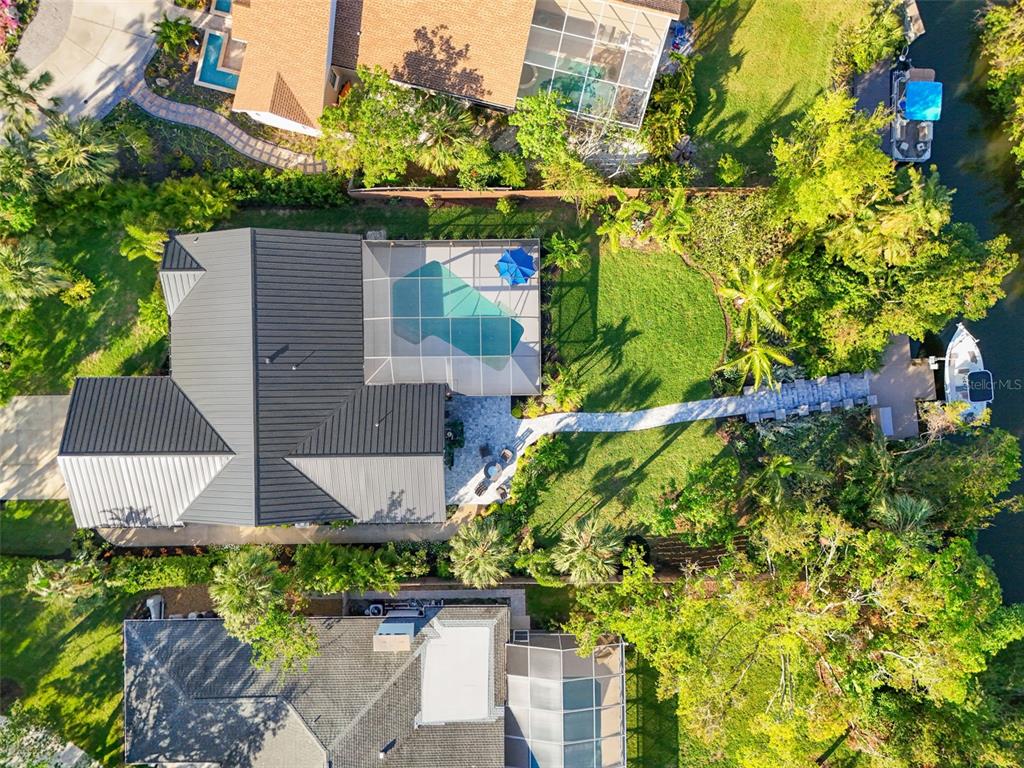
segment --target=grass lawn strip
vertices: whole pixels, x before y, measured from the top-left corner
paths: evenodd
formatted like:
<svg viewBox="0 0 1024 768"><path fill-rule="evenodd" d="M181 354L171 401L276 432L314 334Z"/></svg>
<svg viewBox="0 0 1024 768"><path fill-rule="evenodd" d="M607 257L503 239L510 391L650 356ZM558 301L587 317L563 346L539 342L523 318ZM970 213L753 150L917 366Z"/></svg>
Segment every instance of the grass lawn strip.
<svg viewBox="0 0 1024 768"><path fill-rule="evenodd" d="M0 512L0 555L24 555L42 557L60 556L69 549L75 526L69 504L65 501L8 501Z"/></svg>
<svg viewBox="0 0 1024 768"><path fill-rule="evenodd" d="M712 144L708 166L727 150L753 172L764 175L771 167L770 147L773 135L786 133L790 125L828 84L831 54L839 25L866 11L867 0L696 0L689 5L698 32L697 52L702 56L695 73L697 104L692 121L698 141Z"/></svg>

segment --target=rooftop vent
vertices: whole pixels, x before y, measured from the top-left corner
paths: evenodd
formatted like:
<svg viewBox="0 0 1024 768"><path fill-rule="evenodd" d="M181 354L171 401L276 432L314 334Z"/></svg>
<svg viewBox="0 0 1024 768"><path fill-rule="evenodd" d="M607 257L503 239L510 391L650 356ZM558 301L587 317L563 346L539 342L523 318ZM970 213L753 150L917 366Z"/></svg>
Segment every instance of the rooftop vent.
<svg viewBox="0 0 1024 768"><path fill-rule="evenodd" d="M373 651L378 652L407 652L411 650L412 639L415 634L415 623L408 621L396 621L385 619L379 626L373 638Z"/></svg>

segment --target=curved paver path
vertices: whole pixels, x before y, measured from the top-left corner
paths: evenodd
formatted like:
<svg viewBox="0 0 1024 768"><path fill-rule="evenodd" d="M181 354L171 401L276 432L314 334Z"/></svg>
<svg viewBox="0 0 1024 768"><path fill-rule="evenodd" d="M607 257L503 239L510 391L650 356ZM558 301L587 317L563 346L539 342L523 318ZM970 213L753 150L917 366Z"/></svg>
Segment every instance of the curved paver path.
<svg viewBox="0 0 1024 768"><path fill-rule="evenodd" d="M310 155L294 151L250 135L222 116L202 108L168 100L153 93L147 85L142 74L138 73L129 86L128 95L132 101L149 114L162 119L202 129L216 136L238 152L256 161L281 169L297 169L307 173L320 173L326 170L325 164Z"/></svg>

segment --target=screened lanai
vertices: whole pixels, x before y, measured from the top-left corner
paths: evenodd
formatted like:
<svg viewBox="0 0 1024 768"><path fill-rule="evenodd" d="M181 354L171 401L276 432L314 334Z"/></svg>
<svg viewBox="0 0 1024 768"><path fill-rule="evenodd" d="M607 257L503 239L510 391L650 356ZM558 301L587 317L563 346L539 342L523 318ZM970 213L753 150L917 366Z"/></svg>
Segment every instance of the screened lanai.
<svg viewBox="0 0 1024 768"><path fill-rule="evenodd" d="M651 86L659 64L672 17L667 13L605 0L537 0L525 53L518 95L522 97L541 92L558 92L565 98L567 109L584 117L608 118L631 127L638 127L642 122Z"/></svg>
<svg viewBox="0 0 1024 768"><path fill-rule="evenodd" d="M363 295L365 380L367 384L445 383L456 393L479 396L523 395L540 393L541 375L540 296L539 275L534 275L523 284L513 285L499 272L498 263L506 251L522 248L539 268L540 245L538 240L417 241L368 241L363 242Z"/></svg>
<svg viewBox="0 0 1024 768"><path fill-rule="evenodd" d="M618 643L598 646L593 653L583 658L578 655L576 639L573 635L529 632L506 647L506 665L508 680L506 715L505 761L507 768L622 768L625 764L625 689L624 644Z"/></svg>

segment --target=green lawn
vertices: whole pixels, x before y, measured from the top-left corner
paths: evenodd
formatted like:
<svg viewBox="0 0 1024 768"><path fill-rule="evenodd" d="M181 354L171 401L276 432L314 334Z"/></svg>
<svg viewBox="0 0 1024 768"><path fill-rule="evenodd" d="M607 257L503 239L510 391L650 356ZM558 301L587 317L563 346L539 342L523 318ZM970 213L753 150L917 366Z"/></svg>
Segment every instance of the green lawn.
<svg viewBox="0 0 1024 768"><path fill-rule="evenodd" d="M702 57L696 68L695 83L698 99L693 121L698 140L709 144L708 166L723 152L730 152L755 173L762 174L771 169L769 151L773 134L782 133L826 85L833 43L839 25L867 6L865 0L695 0L689 4L697 29L698 51Z"/></svg>
<svg viewBox="0 0 1024 768"><path fill-rule="evenodd" d="M0 397L12 394L59 394L68 392L76 374L109 375L149 372L159 366L165 355L165 342L145 343L134 324L138 311L138 300L149 295L157 283L157 265L145 258L130 262L118 253L119 229L92 220L93 212L70 211L50 236L56 245L56 255L60 262L93 281L96 289L91 301L83 307L69 307L56 295L36 300L27 311L15 313L0 313L0 341L9 346L11 364L9 370L0 372Z"/></svg>
<svg viewBox="0 0 1024 768"><path fill-rule="evenodd" d="M632 768L687 768L687 764L680 762L679 748L680 744L679 729L675 698L659 701L656 694L657 684L657 672L633 650L627 650L626 682L627 764Z"/></svg>
<svg viewBox="0 0 1024 768"><path fill-rule="evenodd" d="M12 501L6 503L0 514L0 555L28 555L45 557L59 555L69 549L75 526L69 505L64 501Z"/></svg>
<svg viewBox="0 0 1024 768"><path fill-rule="evenodd" d="M123 725L121 707L123 676L121 623L135 597L113 598L100 607L84 613L77 613L44 606L18 590L0 591L0 643L2 676L14 681L23 692L21 699L27 708L63 737L72 741L105 765L121 766L123 758Z"/></svg>
<svg viewBox="0 0 1024 768"><path fill-rule="evenodd" d="M711 396L707 378L720 362L726 338L722 314L709 282L671 254L624 251L615 254L605 251L580 269L563 274L553 288L551 306L552 326L547 342L556 344L564 361L577 367L587 392L583 410L635 410ZM622 519L636 505L650 505L671 478L681 482L690 467L718 453L722 447L710 421L637 432L600 434L584 433L565 437L570 443L571 466L547 485L533 519L543 539L552 537L566 520L595 511Z"/></svg>

